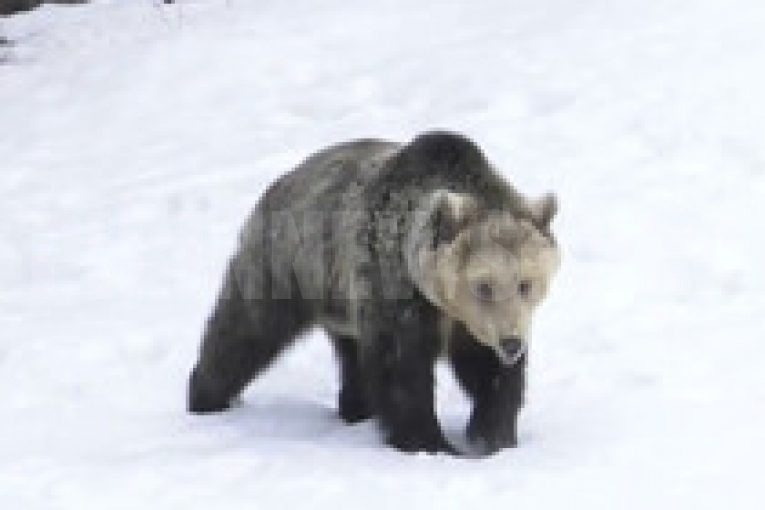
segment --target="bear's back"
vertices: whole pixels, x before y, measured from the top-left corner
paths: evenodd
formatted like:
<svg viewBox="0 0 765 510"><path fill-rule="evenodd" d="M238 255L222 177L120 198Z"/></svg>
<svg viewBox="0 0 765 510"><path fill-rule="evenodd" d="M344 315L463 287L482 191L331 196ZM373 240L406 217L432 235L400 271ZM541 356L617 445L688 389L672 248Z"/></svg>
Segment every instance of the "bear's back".
<svg viewBox="0 0 765 510"><path fill-rule="evenodd" d="M289 211L293 213L316 212L330 212L365 206L361 203L363 190L379 177L381 170L388 159L401 146L396 143L375 139L361 139L335 145L312 154L294 169L281 177L270 186L262 198L260 206L263 211Z"/></svg>
<svg viewBox="0 0 765 510"><path fill-rule="evenodd" d="M246 265L255 265L259 261L266 262L273 292L279 295L293 295L298 286L301 295L321 307L332 305L327 300L330 295L342 302L348 301L354 292L353 287L354 273L365 258L358 240L358 233L368 221L365 191L379 178L387 161L400 148L399 144L379 140L363 139L336 145L313 154L294 169L280 178L267 189L242 230L237 260Z"/></svg>

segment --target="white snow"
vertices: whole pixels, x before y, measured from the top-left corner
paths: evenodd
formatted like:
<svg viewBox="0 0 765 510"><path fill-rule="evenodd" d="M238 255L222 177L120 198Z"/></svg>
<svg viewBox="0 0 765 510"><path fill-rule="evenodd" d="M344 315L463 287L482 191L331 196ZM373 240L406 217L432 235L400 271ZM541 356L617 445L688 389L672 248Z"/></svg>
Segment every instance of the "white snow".
<svg viewBox="0 0 765 510"><path fill-rule="evenodd" d="M765 4L757 0L648 0L641 2L594 0L435 1L181 0L171 7L149 0L104 0L73 8L49 7L0 21L0 34L18 42L0 51L0 168L0 509L278 508L499 508L741 509L761 507L765 443L765 238ZM473 136L520 189L533 194L556 190L562 206L555 227L564 250L562 272L536 321L528 401L522 416L519 448L483 460L401 454L383 446L373 424L346 427L335 416L336 376L330 349L316 332L246 391L243 405L221 416L193 417L184 412L186 378L239 226L266 185L310 152L332 142L369 135L404 140L432 126L455 129ZM468 405L445 369L438 394L440 414L455 438L465 421Z"/></svg>

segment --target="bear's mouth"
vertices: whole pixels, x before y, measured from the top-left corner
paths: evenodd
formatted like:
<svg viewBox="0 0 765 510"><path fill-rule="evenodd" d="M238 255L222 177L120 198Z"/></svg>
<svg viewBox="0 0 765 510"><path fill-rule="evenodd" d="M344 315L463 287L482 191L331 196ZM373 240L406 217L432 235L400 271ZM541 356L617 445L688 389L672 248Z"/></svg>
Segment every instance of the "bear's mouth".
<svg viewBox="0 0 765 510"><path fill-rule="evenodd" d="M520 337L507 337L509 338L504 338L499 341L499 346L496 350L501 361L506 365L510 366L516 364L526 351L527 345Z"/></svg>

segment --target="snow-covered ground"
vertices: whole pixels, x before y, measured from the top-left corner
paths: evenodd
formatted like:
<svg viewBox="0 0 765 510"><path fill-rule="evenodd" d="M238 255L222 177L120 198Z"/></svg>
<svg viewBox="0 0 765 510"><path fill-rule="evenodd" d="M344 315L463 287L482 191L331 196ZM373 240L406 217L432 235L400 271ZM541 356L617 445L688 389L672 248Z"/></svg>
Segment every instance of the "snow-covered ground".
<svg viewBox="0 0 765 510"><path fill-rule="evenodd" d="M0 509L307 508L461 508L760 509L765 451L765 238L765 3L758 0L608 0L378 1L181 0L171 7L149 0L102 0L84 7L44 9L0 21L0 34L18 42L0 51L0 144ZM522 415L519 448L482 460L404 455L383 447L372 423L346 427L335 416L336 377L330 349L317 332L247 391L242 406L219 416L191 417L184 412L185 383L223 268L245 214L270 180L322 145L365 135L404 140L431 126L455 129L473 136L516 184L526 192L558 191L562 209L555 226L565 253L562 273L536 321L527 406ZM456 437L464 423L468 405L446 370L441 371L438 394L441 417Z"/></svg>

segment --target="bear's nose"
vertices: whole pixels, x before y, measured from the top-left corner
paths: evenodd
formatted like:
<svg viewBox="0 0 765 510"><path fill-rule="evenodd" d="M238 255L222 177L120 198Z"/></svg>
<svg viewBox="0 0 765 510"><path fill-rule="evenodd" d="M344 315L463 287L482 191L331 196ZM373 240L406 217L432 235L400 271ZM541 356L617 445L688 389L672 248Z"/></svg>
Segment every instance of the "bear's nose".
<svg viewBox="0 0 765 510"><path fill-rule="evenodd" d="M500 340L500 346L503 352L508 360L514 360L518 358L522 353L524 347L524 343L520 337L509 337Z"/></svg>

